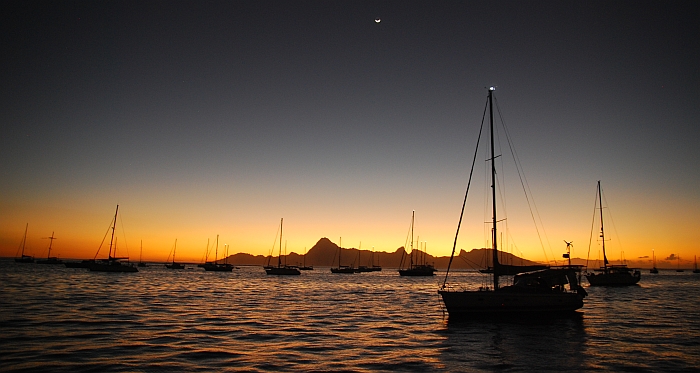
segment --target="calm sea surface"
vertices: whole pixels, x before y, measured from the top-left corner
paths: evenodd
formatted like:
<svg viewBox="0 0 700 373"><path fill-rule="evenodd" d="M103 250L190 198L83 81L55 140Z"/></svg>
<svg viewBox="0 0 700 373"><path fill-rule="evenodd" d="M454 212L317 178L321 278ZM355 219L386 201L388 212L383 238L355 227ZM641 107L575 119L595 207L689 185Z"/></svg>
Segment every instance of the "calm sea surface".
<svg viewBox="0 0 700 373"><path fill-rule="evenodd" d="M401 278L395 270L349 275L333 274L325 267L290 277L267 276L261 267L242 267L231 273L211 273L195 267L184 271L167 270L162 265L139 269L140 273L122 274L99 273L50 265L22 264L0 259L0 371L276 371L494 371L505 372L532 371L694 371L700 370L700 274L668 272L652 275L644 273L639 286L624 288L589 288L584 308L577 317L536 319L518 318L505 321L483 320L451 322L444 313L437 291L441 275L431 278ZM483 281L480 274L458 273L450 282L459 282L476 287Z"/></svg>

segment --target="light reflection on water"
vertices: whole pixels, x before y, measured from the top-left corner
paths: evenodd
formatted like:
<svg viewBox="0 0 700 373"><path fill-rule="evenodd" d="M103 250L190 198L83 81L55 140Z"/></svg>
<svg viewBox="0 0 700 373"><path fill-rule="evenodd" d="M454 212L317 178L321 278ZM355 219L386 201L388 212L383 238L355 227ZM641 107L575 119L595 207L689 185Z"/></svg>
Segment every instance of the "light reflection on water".
<svg viewBox="0 0 700 373"><path fill-rule="evenodd" d="M436 292L441 277L402 278L393 270L352 275L332 274L324 267L292 277L267 276L260 267L243 267L231 273L209 273L198 268L176 272L160 266L144 268L137 274L92 273L81 269L23 264L0 260L0 345L0 371L131 371L136 370L217 371L224 370L269 371L575 371L604 370L691 371L700 364L700 312L698 308L700 275L670 273L644 276L640 286L625 288L591 288L582 313L575 317L548 319L476 320L452 323L443 314L442 303ZM471 287L481 285L481 275L458 272L455 279Z"/></svg>

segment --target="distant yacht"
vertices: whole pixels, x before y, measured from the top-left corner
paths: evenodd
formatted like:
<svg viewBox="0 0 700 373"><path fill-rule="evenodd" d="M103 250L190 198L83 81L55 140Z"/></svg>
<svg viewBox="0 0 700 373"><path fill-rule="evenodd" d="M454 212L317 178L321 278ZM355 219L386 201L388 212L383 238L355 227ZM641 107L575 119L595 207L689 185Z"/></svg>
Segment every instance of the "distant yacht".
<svg viewBox="0 0 700 373"><path fill-rule="evenodd" d="M382 270L381 266L375 265L374 262L374 250L372 250L371 255L371 265L369 266L358 265L358 268L355 270L360 273L367 272L371 272L380 271ZM361 250L361 244L360 242L360 247L358 250L358 264L362 262L360 260Z"/></svg>
<svg viewBox="0 0 700 373"><path fill-rule="evenodd" d="M52 241L56 239L54 236L54 232L52 232L52 236L46 238L50 240L50 246L49 244L47 259L43 260L36 260L37 265L38 264L63 264L63 261L61 260L57 257L52 257L50 256L52 248Z"/></svg>
<svg viewBox="0 0 700 373"><path fill-rule="evenodd" d="M266 273L269 275L300 275L299 269L295 266L282 265L282 247L283 225L283 217L280 223L280 235L278 261L277 267L269 267L265 269Z"/></svg>
<svg viewBox="0 0 700 373"><path fill-rule="evenodd" d="M177 240L176 238L173 250L173 256L172 263L170 264L165 264L166 268L171 269L177 270L181 269L185 269L185 267L183 264L175 262L175 257Z"/></svg>
<svg viewBox="0 0 700 373"><path fill-rule="evenodd" d="M34 263L34 259L35 260L33 256L25 255L25 248L27 232L28 227L28 223L26 224L24 236L20 245L21 247L21 256L19 257L15 257L15 262L20 263Z"/></svg>
<svg viewBox="0 0 700 373"><path fill-rule="evenodd" d="M652 262L653 266L650 270L650 273L653 274L658 274L659 272L656 266L655 251L653 251L652 254Z"/></svg>
<svg viewBox="0 0 700 373"><path fill-rule="evenodd" d="M694 268L693 273L700 273L700 269L698 269L697 260L697 256L695 256L694 264Z"/></svg>
<svg viewBox="0 0 700 373"><path fill-rule="evenodd" d="M413 238L414 229L415 211L413 211L410 230L411 232L411 241L410 245L411 251L409 255L409 264L407 268L398 269L400 276L434 276L436 271L434 267L426 262L424 252L420 250L414 250L413 244L414 242L414 236ZM401 265L403 266L404 257L402 254L402 260ZM413 261L415 256L415 262ZM405 249L404 254L405 256Z"/></svg>
<svg viewBox="0 0 700 373"><path fill-rule="evenodd" d="M214 262L206 262L202 267L207 271L227 272L231 272L234 266L226 262L228 255L228 250L226 250L226 258L224 263L218 263L218 241L219 235L217 235L216 241L215 258Z"/></svg>
<svg viewBox="0 0 700 373"><path fill-rule="evenodd" d="M306 263L306 256L307 252L305 247L305 250L303 258L303 264L297 268L300 270L312 270L314 269L313 266L307 266Z"/></svg>
<svg viewBox="0 0 700 373"><path fill-rule="evenodd" d="M338 250L338 267L331 268L331 272L333 273L344 274L352 274L357 273L355 269L351 266L343 265L341 265L342 243L342 236L339 241Z"/></svg>
<svg viewBox="0 0 700 373"><path fill-rule="evenodd" d="M142 261L142 253L143 249L142 244L142 239L141 241L140 252L140 256L139 261L137 265L139 267L147 267L147 265L146 263Z"/></svg>
<svg viewBox="0 0 700 373"><path fill-rule="evenodd" d="M122 272L129 273L138 272L137 268L130 264L126 264L120 261L126 259L128 262L128 257L124 257L122 258L116 257L116 238L114 237L119 205L117 205L111 228L112 231L108 255L108 259L102 259L89 263L88 270L96 272ZM98 256L100 249L99 247L95 257L96 258ZM115 256L112 257L113 250Z"/></svg>
<svg viewBox="0 0 700 373"><path fill-rule="evenodd" d="M591 286L628 286L636 284L640 281L641 273L637 268L628 268L626 264L614 265L609 265L606 254L605 247L605 239L603 217L602 194L600 182L598 180L597 189L597 200L600 211L600 224L601 222L600 235L602 244L603 258L603 267L595 271L600 273L589 273L585 275L588 281Z"/></svg>

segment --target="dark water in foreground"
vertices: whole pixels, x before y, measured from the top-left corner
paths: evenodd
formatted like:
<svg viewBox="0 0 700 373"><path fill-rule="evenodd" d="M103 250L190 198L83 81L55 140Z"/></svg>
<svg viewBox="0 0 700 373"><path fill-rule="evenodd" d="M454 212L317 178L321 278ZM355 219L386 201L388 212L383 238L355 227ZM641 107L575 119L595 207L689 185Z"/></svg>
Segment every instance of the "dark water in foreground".
<svg viewBox="0 0 700 373"><path fill-rule="evenodd" d="M519 318L507 321L479 320L455 323L443 315L442 304L436 292L440 278L400 278L395 270L351 275L333 274L325 267L294 277L268 277L260 267L243 267L231 273L208 273L199 268L182 271L166 270L163 266L148 267L135 274L92 273L85 270L0 260L0 371L422 371L491 371L508 372L531 371L696 371L700 365L700 275L688 271L680 273L643 274L641 285L627 288L591 288L583 310L576 317L531 320ZM481 275L460 272L457 280L477 286L481 281Z"/></svg>

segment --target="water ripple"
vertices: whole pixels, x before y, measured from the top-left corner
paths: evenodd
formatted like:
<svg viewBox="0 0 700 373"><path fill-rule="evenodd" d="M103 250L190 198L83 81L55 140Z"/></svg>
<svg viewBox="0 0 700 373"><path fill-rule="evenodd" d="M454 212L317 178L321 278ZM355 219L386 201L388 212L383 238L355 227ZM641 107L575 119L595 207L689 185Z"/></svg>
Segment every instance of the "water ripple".
<svg viewBox="0 0 700 373"><path fill-rule="evenodd" d="M539 319L516 317L509 321L476 319L457 323L446 318L437 291L437 278L400 278L394 270L341 277L321 268L292 278L266 276L261 268L245 267L230 273L209 273L201 270L171 271L161 267L148 267L135 274L111 274L49 266L23 265L0 259L0 371L112 372L135 371L263 371L412 372L437 371L649 371L694 371L700 364L700 313L698 307L700 275L668 273L644 277L639 286L627 288L590 288L584 311L575 317ZM481 276L471 273L456 273L456 277L467 289L481 285Z"/></svg>

